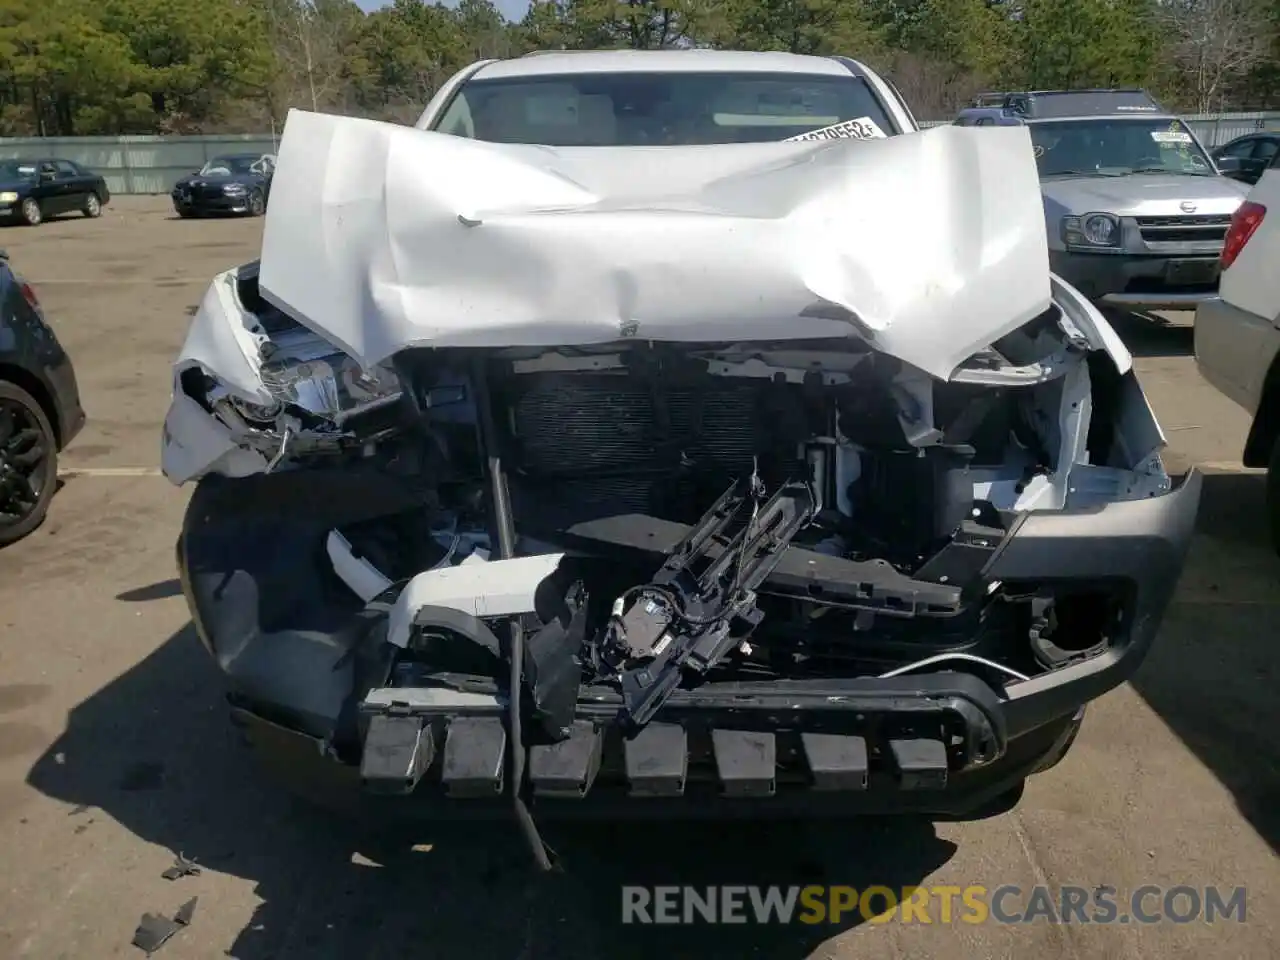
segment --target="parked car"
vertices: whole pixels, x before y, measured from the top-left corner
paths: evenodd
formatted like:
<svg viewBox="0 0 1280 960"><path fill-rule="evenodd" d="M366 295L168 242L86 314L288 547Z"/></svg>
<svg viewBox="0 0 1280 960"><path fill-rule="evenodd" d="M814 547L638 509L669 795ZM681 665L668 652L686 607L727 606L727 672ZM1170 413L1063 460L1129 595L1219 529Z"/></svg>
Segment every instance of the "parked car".
<svg viewBox="0 0 1280 960"><path fill-rule="evenodd" d="M1027 126L1039 168L1051 262L1055 272L1095 302L1137 309L1187 309L1217 295L1219 256L1230 220L1248 188L1224 175L1238 168L1234 159L1216 165L1189 127L1141 90L1010 91L982 95L954 121L959 126Z"/></svg>
<svg viewBox="0 0 1280 960"><path fill-rule="evenodd" d="M1280 154L1276 155L1234 216L1222 256L1223 268L1220 299L1206 302L1196 310L1195 351L1198 368L1206 380L1252 415L1252 423L1241 455L1244 467L1266 468L1268 522L1273 543L1280 552L1280 270Z"/></svg>
<svg viewBox="0 0 1280 960"><path fill-rule="evenodd" d="M73 364L46 319L34 290L11 268L7 254L0 250L0 547L14 542L34 530L45 518L56 489L58 453L81 431L85 421Z"/></svg>
<svg viewBox="0 0 1280 960"><path fill-rule="evenodd" d="M288 116L260 259L214 277L177 359L161 445L164 475L193 489L177 548L180 577L197 632L225 677L234 718L256 750L313 797L414 794L397 808L439 816L513 812L546 867L531 815L748 816L809 811L975 817L1016 803L1025 780L1066 755L1089 702L1126 680L1146 657L1181 570L1198 506L1200 474L1174 482L1160 461L1161 434L1121 341L1095 306L1050 271L1038 175L1025 129L920 131L891 84L854 59L691 50L554 53L474 64L451 78L412 127L297 111Z"/></svg>
<svg viewBox="0 0 1280 960"><path fill-rule="evenodd" d="M1257 133L1239 137L1213 149L1212 155L1219 168L1227 175L1248 184L1255 184L1274 158L1280 146L1280 133Z"/></svg>
<svg viewBox="0 0 1280 960"><path fill-rule="evenodd" d="M40 158L31 160L0 160L0 219L36 226L51 217L70 212L80 212L90 218L97 218L111 199L105 178L71 161L55 158Z"/></svg>
<svg viewBox="0 0 1280 960"><path fill-rule="evenodd" d="M198 171L177 181L171 194L175 211L182 217L194 217L217 213L237 213L261 217L267 207L274 170L275 158L271 155L254 153L220 155L210 160Z"/></svg>

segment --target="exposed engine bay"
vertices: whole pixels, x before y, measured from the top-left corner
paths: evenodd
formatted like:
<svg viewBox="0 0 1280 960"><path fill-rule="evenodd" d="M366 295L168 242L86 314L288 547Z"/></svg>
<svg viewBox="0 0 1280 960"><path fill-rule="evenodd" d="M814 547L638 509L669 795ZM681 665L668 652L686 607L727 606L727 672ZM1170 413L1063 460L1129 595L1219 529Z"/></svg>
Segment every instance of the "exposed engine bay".
<svg viewBox="0 0 1280 960"><path fill-rule="evenodd" d="M413 618L420 609L451 605L479 618L523 616L529 629L571 630L575 679L548 731L566 727L579 684L608 684L620 691L622 723L642 727L673 691L714 678L778 679L820 676L876 676L895 669L965 668L1008 683L1103 649L1110 610L1105 591L1065 597L984 581L982 570L1022 513L1157 495L1170 486L1157 454L1162 438L1131 375L1090 342L1059 304L976 357L947 384L858 342L627 346L603 348L407 351L371 374L260 298L253 265L236 272L233 289L258 348L268 403L249 402L194 364L180 372L175 406L192 405L224 435L223 473L292 471L357 461L409 478L421 488L422 508L335 532L328 546L340 577L366 601L404 584L390 629L400 678L419 686L444 669L439 638ZM509 515L506 550L496 541L504 535L494 511ZM181 459L174 450L165 462L173 477ZM501 683L496 655L487 681Z"/></svg>

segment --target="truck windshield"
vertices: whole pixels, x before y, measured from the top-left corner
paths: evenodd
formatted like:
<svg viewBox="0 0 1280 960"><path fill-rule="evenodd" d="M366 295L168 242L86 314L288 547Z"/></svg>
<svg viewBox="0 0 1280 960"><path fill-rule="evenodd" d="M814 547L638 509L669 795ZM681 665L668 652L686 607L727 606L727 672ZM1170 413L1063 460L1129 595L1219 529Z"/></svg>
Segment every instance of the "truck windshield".
<svg viewBox="0 0 1280 960"><path fill-rule="evenodd" d="M1215 168L1182 121L1150 118L1115 118L1082 120L1029 122L1028 126L1041 177L1069 175L1124 175L1134 173L1160 173L1205 176L1216 176Z"/></svg>
<svg viewBox="0 0 1280 960"><path fill-rule="evenodd" d="M861 120L862 135L893 135L900 131L866 81L853 75L844 76L779 73L645 73L575 73L547 76L472 80L463 86L433 128L438 132L495 142L571 146L719 144L781 140L848 121Z"/></svg>

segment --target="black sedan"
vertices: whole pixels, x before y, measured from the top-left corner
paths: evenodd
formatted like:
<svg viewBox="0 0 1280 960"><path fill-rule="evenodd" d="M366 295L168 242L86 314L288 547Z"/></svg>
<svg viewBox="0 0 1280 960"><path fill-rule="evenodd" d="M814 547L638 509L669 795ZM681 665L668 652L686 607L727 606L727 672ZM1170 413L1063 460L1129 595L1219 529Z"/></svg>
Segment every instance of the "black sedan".
<svg viewBox="0 0 1280 960"><path fill-rule="evenodd" d="M81 429L86 421L72 362L44 317L37 298L31 287L10 269L7 255L0 251L0 547L12 543L34 530L45 517L56 488L58 455Z"/></svg>
<svg viewBox="0 0 1280 960"><path fill-rule="evenodd" d="M259 216L265 212L274 170L274 157L261 154L233 154L216 157L207 162L201 170L178 181L171 194L175 210L182 217L191 217L214 213L236 213Z"/></svg>
<svg viewBox="0 0 1280 960"><path fill-rule="evenodd" d="M64 213L79 212L88 217L98 217L111 197L104 178L71 161L55 158L40 158L32 160L0 160L0 219L36 226L51 217Z"/></svg>
<svg viewBox="0 0 1280 960"><path fill-rule="evenodd" d="M1255 184L1270 165L1280 146L1280 133L1259 133L1239 137L1211 150L1213 158L1224 174L1250 184Z"/></svg>

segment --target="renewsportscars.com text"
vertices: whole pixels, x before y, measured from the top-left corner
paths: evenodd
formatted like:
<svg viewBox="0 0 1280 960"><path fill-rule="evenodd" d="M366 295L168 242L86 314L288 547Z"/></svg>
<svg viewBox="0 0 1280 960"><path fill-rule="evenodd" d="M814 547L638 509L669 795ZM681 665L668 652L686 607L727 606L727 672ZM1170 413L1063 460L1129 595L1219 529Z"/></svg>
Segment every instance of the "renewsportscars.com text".
<svg viewBox="0 0 1280 960"><path fill-rule="evenodd" d="M622 891L622 922L633 924L809 924L866 922L998 924L1142 924L1232 921L1242 923L1246 920L1246 888L1142 885L1123 897L1113 887L1101 886L954 886L939 885L899 888L810 885L802 887L719 886L715 887L660 886L623 886Z"/></svg>

